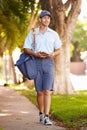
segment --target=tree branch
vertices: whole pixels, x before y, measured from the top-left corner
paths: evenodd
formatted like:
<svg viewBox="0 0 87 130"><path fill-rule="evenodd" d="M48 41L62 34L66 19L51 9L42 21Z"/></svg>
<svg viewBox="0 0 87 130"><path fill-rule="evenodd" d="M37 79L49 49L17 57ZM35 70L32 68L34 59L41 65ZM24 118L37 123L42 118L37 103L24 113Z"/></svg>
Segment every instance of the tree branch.
<svg viewBox="0 0 87 130"><path fill-rule="evenodd" d="M76 20L79 14L80 14L81 8L81 0L72 0L71 9L69 12L67 20L67 24L73 21L71 20L74 18L75 19L76 17Z"/></svg>
<svg viewBox="0 0 87 130"><path fill-rule="evenodd" d="M78 16L80 14L81 8L81 1L83 0L72 0L71 8L67 17L66 24L66 28L70 30L70 33L72 33L75 27ZM71 27L73 28L70 28Z"/></svg>
<svg viewBox="0 0 87 130"><path fill-rule="evenodd" d="M68 0L64 5L64 9L67 10L72 2L72 0Z"/></svg>

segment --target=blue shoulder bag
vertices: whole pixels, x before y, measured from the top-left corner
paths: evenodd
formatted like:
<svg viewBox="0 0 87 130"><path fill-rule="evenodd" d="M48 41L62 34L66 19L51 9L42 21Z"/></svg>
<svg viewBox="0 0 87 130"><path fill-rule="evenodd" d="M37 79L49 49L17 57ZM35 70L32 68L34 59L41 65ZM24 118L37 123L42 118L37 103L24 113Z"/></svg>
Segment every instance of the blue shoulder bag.
<svg viewBox="0 0 87 130"><path fill-rule="evenodd" d="M26 53L22 53L19 58L16 62L15 66L17 66L20 71L26 78L30 79L30 80L35 79L37 75L37 67L36 67L36 60L35 60L35 57L33 55L27 54ZM35 44L35 33L33 28L33 35L34 35L34 44ZM35 46L35 45L34 45Z"/></svg>

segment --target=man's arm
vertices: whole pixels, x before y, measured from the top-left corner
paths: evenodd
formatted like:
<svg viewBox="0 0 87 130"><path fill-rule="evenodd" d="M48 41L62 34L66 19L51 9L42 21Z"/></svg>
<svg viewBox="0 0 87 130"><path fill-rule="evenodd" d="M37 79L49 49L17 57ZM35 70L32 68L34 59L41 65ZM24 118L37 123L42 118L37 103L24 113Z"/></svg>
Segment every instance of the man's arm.
<svg viewBox="0 0 87 130"><path fill-rule="evenodd" d="M53 58L54 58L61 53L61 48L57 49L52 53L47 55L49 56L46 57Z"/></svg>
<svg viewBox="0 0 87 130"><path fill-rule="evenodd" d="M33 55L35 57L39 57L40 58L41 57L41 53L40 52L36 53L32 51L32 50L28 48L24 48L24 51L25 53Z"/></svg>

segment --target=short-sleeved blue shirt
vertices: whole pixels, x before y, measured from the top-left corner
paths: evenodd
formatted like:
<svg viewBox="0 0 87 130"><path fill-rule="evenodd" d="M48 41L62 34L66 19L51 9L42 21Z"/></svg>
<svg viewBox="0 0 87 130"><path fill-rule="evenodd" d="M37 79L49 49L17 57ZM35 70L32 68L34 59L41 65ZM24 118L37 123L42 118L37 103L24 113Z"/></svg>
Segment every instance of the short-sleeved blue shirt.
<svg viewBox="0 0 87 130"><path fill-rule="evenodd" d="M61 41L58 34L53 30L49 28L48 28L44 34L40 33L39 28L39 27L35 29L36 37L36 47L34 51L34 36L33 35L32 30L29 32L26 38L24 43L23 48L28 48L32 50L36 53L39 52L45 52L49 54L53 52L54 52L55 49L59 49L61 46Z"/></svg>

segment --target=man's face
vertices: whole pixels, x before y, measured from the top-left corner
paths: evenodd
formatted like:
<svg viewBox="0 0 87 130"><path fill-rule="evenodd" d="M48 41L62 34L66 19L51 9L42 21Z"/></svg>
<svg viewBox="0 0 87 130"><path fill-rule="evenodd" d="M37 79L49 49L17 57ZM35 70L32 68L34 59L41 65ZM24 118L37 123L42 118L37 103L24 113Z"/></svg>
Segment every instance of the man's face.
<svg viewBox="0 0 87 130"><path fill-rule="evenodd" d="M50 23L50 17L47 15L43 16L40 20L41 24L44 26L48 27Z"/></svg>

